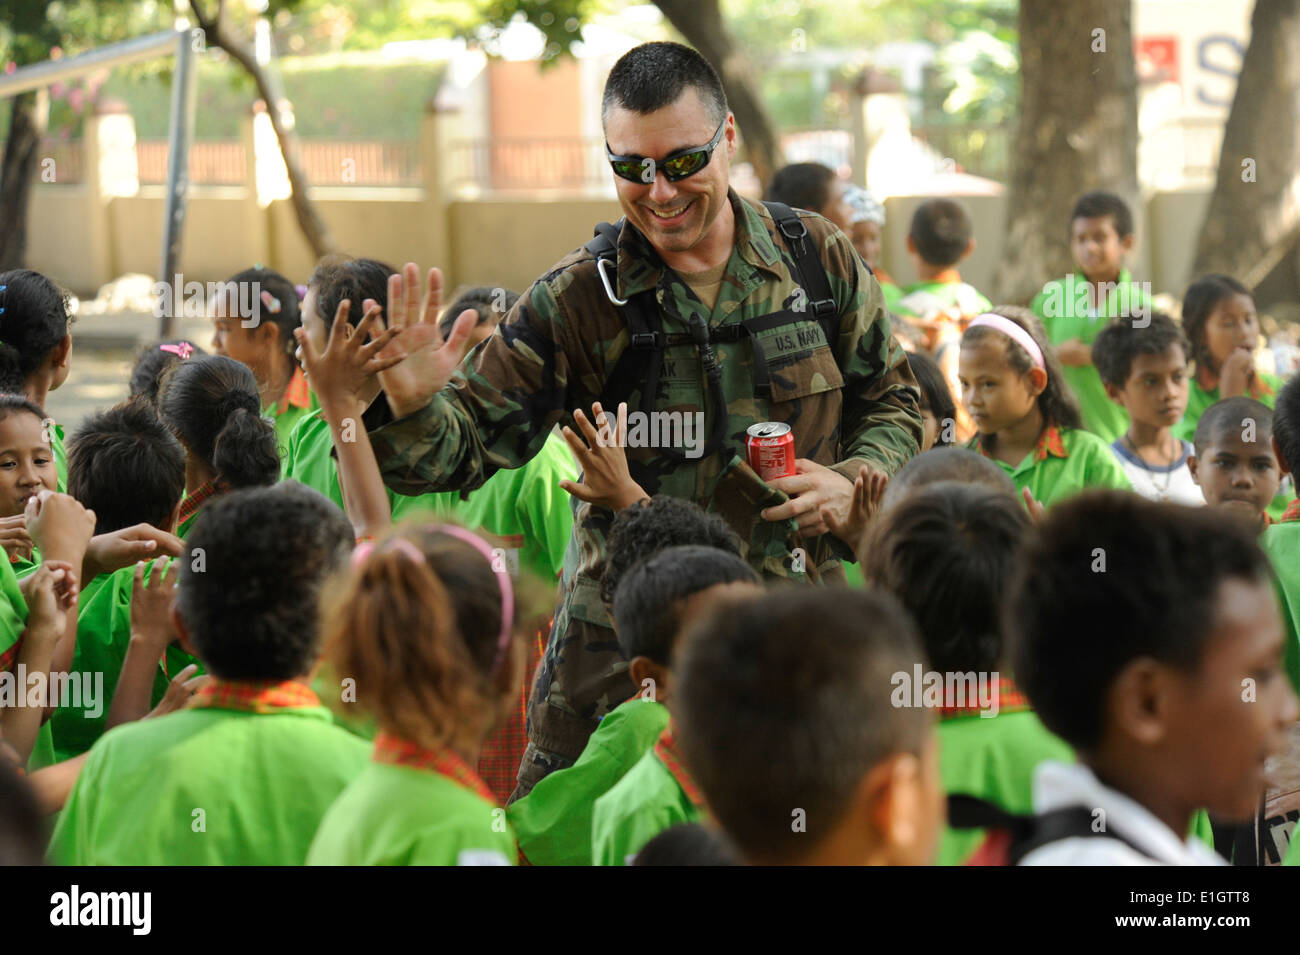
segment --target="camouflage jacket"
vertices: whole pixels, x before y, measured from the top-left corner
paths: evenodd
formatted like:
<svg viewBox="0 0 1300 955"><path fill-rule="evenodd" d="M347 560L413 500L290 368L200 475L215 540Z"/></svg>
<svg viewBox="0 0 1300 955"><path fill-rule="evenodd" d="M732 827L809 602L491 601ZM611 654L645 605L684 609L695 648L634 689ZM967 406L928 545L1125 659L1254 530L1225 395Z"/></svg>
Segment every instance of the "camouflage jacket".
<svg viewBox="0 0 1300 955"><path fill-rule="evenodd" d="M849 557L847 548L829 535L800 542L793 521L765 522L757 511L787 498L761 482L744 462L746 428L759 421L787 421L792 427L796 454L832 468L852 480L863 462L892 473L918 451L922 433L918 390L903 351L893 338L880 286L855 253L847 237L821 216L799 213L825 267L840 318L837 341L828 342L809 309L806 321L753 333L753 339L714 345L727 398L726 444L721 452L694 458L671 458L650 447L635 447L630 420L627 454L632 475L649 494L663 493L693 501L723 515L748 545L748 560L768 577L844 579L840 556ZM446 388L421 410L375 430L370 436L387 486L403 494L477 488L499 468L518 468L537 453L555 424L573 425L573 408L589 412L630 339L626 320L605 294L592 254L579 248L534 282L491 335L468 355ZM701 312L713 327L747 322L805 301L791 254L766 208L730 193L736 226L735 243L715 305L709 313L677 273L664 268L641 233L625 223L618 242L616 291L620 298L655 288L665 334L688 333L688 318ZM574 529L562 578L566 596L555 624L561 634L568 611L596 625L611 626L598 591L611 512L574 500ZM690 342L666 347L653 408L663 412L705 412L702 442L719 410L712 407L697 346ZM754 362L759 353L769 368L770 397L756 397ZM641 382L627 398L629 412L642 408Z"/></svg>

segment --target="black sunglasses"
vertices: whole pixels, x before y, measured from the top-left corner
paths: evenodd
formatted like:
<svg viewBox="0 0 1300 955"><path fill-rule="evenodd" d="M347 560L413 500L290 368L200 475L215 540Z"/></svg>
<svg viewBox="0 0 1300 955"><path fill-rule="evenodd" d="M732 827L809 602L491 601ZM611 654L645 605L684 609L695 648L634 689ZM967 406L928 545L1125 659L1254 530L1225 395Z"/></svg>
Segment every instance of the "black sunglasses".
<svg viewBox="0 0 1300 955"><path fill-rule="evenodd" d="M676 182L691 176L707 166L714 151L722 139L726 123L725 117L708 145L680 149L661 160L638 156L625 156L615 155L606 143L607 157L615 174L626 180L647 185L653 183L658 171L662 171L669 181Z"/></svg>

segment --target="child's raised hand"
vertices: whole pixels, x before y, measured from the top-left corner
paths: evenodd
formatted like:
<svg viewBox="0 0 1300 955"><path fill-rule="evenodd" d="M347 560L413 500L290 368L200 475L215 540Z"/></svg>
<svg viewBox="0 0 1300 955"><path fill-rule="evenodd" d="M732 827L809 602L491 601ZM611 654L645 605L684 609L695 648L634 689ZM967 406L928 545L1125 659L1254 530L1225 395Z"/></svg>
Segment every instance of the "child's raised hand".
<svg viewBox="0 0 1300 955"><path fill-rule="evenodd" d="M43 489L28 500L24 515L28 532L36 547L45 553L77 563L84 557L94 532L95 513L85 508L71 496Z"/></svg>
<svg viewBox="0 0 1300 955"><path fill-rule="evenodd" d="M148 719L165 715L185 707L193 697L199 688L212 678L208 675L195 676L198 664L189 664L170 680L164 696L157 706L141 719Z"/></svg>
<svg viewBox="0 0 1300 955"><path fill-rule="evenodd" d="M1022 498L1030 518L1035 524L1041 524L1044 520L1046 516L1046 507L1035 499L1029 487L1025 487L1022 491Z"/></svg>
<svg viewBox="0 0 1300 955"><path fill-rule="evenodd" d="M375 375L403 361L402 356L391 352L383 358L379 354L400 332L401 328L390 328L378 331L381 308L371 302L355 329L348 321L352 303L345 299L339 304L324 350L319 353L303 328L294 329L306 375L323 408L341 417L359 417L366 409L366 400L363 396Z"/></svg>
<svg viewBox="0 0 1300 955"><path fill-rule="evenodd" d="M26 638L52 646L64 635L67 622L63 613L68 607L66 596L71 569L65 562L44 562L21 584L28 608L28 617L25 632ZM75 603L75 591L71 601Z"/></svg>
<svg viewBox="0 0 1300 955"><path fill-rule="evenodd" d="M862 465L855 480L850 510L846 520L840 521L831 509L824 506L821 510L822 518L831 532L851 547L856 554L860 553L870 523L879 512L881 500L889 480L889 474Z"/></svg>
<svg viewBox="0 0 1300 955"><path fill-rule="evenodd" d="M152 583L146 587L144 577L146 563L142 561L136 564L132 591L130 623L132 634L148 640L151 646L157 646L160 655L176 636L171 617L171 610L175 599L178 574L178 563L173 561L169 567L165 558L154 560L151 575Z"/></svg>
<svg viewBox="0 0 1300 955"><path fill-rule="evenodd" d="M90 579L97 574L111 572L138 562L161 556L179 557L186 550L183 542L176 536L145 523L95 536L87 547L83 575L83 579Z"/></svg>
<svg viewBox="0 0 1300 955"><path fill-rule="evenodd" d="M1245 395L1255 374L1253 351L1247 348L1237 348L1223 361L1220 373L1220 393L1223 398Z"/></svg>
<svg viewBox="0 0 1300 955"><path fill-rule="evenodd" d="M16 556L29 561L31 557L34 544L27 528L25 514L20 514L0 519L0 546L12 557Z"/></svg>
<svg viewBox="0 0 1300 955"><path fill-rule="evenodd" d="M625 438L627 426L627 403L619 404L617 421L612 421L597 402L593 407L593 413L600 426L599 431L579 408L572 413L586 440L586 444L567 426L562 429L563 437L569 445L582 471L582 483L562 480L559 486L571 495L591 504L607 507L616 512L648 496L630 476L626 455L621 443Z"/></svg>

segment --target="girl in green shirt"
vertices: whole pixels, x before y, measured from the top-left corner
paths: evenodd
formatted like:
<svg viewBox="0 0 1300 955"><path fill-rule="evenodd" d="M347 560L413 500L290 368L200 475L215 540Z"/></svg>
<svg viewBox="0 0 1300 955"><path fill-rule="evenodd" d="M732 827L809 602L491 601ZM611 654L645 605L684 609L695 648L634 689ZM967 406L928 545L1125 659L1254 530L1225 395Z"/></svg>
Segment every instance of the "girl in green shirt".
<svg viewBox="0 0 1300 955"><path fill-rule="evenodd" d="M978 431L970 446L995 462L1009 474L1018 489L1046 507L1087 487L1132 488L1109 446L1097 436L1082 430L1078 405L1064 382L1059 363L1047 342L1040 320L1026 309L1004 306L975 318L962 336L959 371L963 402Z"/></svg>
<svg viewBox="0 0 1300 955"><path fill-rule="evenodd" d="M51 446L52 435L44 411L19 394L0 394L0 541L16 574L23 577L35 570L41 559L27 530L25 512L27 501L42 489L56 490L58 474Z"/></svg>

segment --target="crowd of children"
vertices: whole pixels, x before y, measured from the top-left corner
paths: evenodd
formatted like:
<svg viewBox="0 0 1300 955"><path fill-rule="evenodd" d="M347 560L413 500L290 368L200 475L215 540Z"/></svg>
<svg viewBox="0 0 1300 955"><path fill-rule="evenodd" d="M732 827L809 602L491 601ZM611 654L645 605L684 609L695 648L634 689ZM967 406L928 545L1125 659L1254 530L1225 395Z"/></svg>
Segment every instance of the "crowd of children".
<svg viewBox="0 0 1300 955"><path fill-rule="evenodd" d="M877 277L921 394L922 451L892 475L863 475L846 514L825 512L824 521L858 557L847 588L766 586L726 521L690 502L645 492L608 456L609 476L580 471L601 416L555 431L525 467L497 472L475 492L403 495L385 485L368 433L394 419L379 375L406 359L389 316L403 281L397 269L373 258L326 257L300 285L262 265L236 273L211 303L211 352L188 339L154 342L136 357L125 402L92 413L68 436L44 411L49 393L69 379L73 342L65 293L30 269L0 273L0 547L0 825L0 861L81 864L544 865L933 864L1300 864L1290 836L1300 757L1300 511L1290 474L1300 458L1300 387L1255 364L1261 329L1251 291L1227 275L1205 275L1186 289L1180 321L1159 312L1124 263L1136 240L1128 205L1106 192L1079 197L1065 231L1078 271L1047 282L1028 308L991 304L957 269L974 248L972 221L959 201L932 198L917 205L905 241L918 281L901 287L880 269L885 207L814 162L777 173L766 197L819 212L840 227ZM600 596L634 693L610 708L573 764L518 789L527 693L548 635L577 500L612 511ZM475 287L433 317L441 335L486 340L519 299L506 288Z"/></svg>

